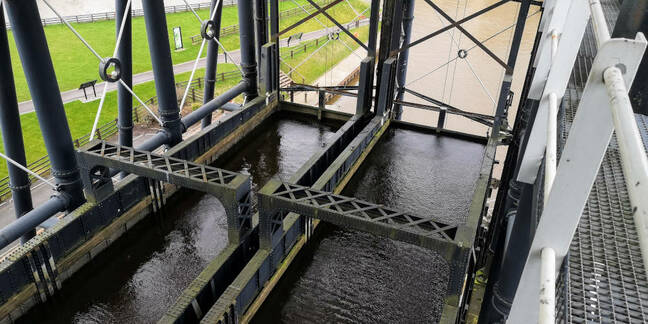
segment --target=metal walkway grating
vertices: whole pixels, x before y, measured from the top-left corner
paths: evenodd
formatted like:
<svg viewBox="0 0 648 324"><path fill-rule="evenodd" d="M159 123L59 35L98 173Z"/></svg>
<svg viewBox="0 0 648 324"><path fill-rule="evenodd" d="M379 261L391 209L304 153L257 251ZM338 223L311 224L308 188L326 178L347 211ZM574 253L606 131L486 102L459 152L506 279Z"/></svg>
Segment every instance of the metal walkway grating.
<svg viewBox="0 0 648 324"><path fill-rule="evenodd" d="M620 155L614 136L603 161L572 243L568 260L568 276L567 297L565 293L564 280L557 289L558 295L557 312L560 322L567 323L648 323L648 279L642 263L642 258L621 164ZM563 129L559 147L563 146L577 107L594 57L596 53L595 38L589 25L582 43L563 102ZM618 14L620 5L618 0L601 0L602 5L611 30ZM648 148L648 117L637 116L644 141Z"/></svg>

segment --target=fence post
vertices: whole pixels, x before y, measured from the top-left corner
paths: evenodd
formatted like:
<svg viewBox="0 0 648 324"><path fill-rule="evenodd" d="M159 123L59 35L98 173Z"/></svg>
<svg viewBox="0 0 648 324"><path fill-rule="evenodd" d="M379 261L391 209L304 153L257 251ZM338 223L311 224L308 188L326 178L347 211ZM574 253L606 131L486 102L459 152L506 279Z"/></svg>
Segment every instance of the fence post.
<svg viewBox="0 0 648 324"><path fill-rule="evenodd" d="M200 76L197 80L198 82L198 87L201 88L202 88L201 80Z"/></svg>
<svg viewBox="0 0 648 324"><path fill-rule="evenodd" d="M318 46L319 41L320 40L316 38L315 41L315 46Z"/></svg>
<svg viewBox="0 0 648 324"><path fill-rule="evenodd" d="M295 58L294 57L294 53L292 49L290 52L291 59Z"/></svg>
<svg viewBox="0 0 648 324"><path fill-rule="evenodd" d="M304 52L307 52L307 44L304 44Z"/></svg>
<svg viewBox="0 0 648 324"><path fill-rule="evenodd" d="M80 147L79 141L80 140L76 139L74 141L75 146L78 148Z"/></svg>
<svg viewBox="0 0 648 324"><path fill-rule="evenodd" d="M226 74L222 73L221 74L222 81L225 81L225 75Z"/></svg>
<svg viewBox="0 0 648 324"><path fill-rule="evenodd" d="M100 130L98 127L96 130L97 137L98 139L102 139Z"/></svg>
<svg viewBox="0 0 648 324"><path fill-rule="evenodd" d="M195 88L193 87L191 88L192 96L192 101L194 102L196 101L195 94Z"/></svg>

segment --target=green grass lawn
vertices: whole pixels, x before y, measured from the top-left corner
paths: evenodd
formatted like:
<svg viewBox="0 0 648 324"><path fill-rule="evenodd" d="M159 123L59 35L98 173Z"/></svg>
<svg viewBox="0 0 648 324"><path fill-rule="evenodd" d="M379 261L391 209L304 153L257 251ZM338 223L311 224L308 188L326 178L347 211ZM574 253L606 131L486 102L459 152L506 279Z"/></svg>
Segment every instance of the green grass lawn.
<svg viewBox="0 0 648 324"><path fill-rule="evenodd" d="M90 133L97 109L100 101L98 100L92 102L84 103L77 101L65 104L65 108L69 126L71 131L72 138L75 139ZM21 124L23 131L23 135L28 163L32 162L42 157L47 154L40 129L37 119L36 114L34 112L21 115ZM98 125L102 125L117 118L117 92L114 91L107 94L100 120ZM154 82L148 82L134 86L135 92L143 101L155 96L155 89ZM215 91L217 95L230 88L241 80L234 78L223 81L217 81L217 86ZM219 64L218 69L219 73L237 70L233 64ZM0 163L0 178L7 177L7 167L4 161ZM176 74L176 82L185 81L189 79L190 73ZM197 70L195 78L204 76L204 68ZM140 105L134 98L133 103L134 107ZM4 150L3 144L0 140L0 149Z"/></svg>
<svg viewBox="0 0 648 324"><path fill-rule="evenodd" d="M302 52L294 54L293 58L285 54L289 52L290 48L282 49L282 58L289 65L293 67L297 67L296 72L292 72L292 77L295 82L302 82L306 84L311 84L325 73L347 57L351 55L351 51L338 40L332 40L319 51L300 66L297 66L316 50L319 46L309 47L307 52ZM368 26L364 26L351 30L352 33L357 33L357 38L366 43L368 40ZM360 46L353 39L344 33L340 33L340 39L344 41L351 49L355 50ZM283 72L287 73L292 69L282 62L281 69ZM325 43L328 37L324 37L318 40L320 46ZM299 45L291 48L299 48Z"/></svg>
<svg viewBox="0 0 648 324"><path fill-rule="evenodd" d="M44 27L57 78L61 91L76 89L80 83L90 80L98 79L98 59L92 55L78 39L63 25L49 25ZM173 45L171 28L178 26L182 27L185 50L171 53L174 64L195 60L201 44L192 45L189 37L199 34L200 24L191 12L167 14L167 23L169 31L169 42ZM93 47L101 55L107 57L112 55L115 43L115 20L90 23L72 23L74 27ZM145 28L145 21L143 17L136 17L132 19L133 29L133 73L139 73L151 70L151 66ZM29 100L30 96L16 49L12 34L9 32L10 48L18 98L20 102ZM330 9L328 13L343 23L350 21L356 16L345 1ZM223 7L222 27L238 24L237 7ZM316 20L311 20L290 31L288 34L318 30L322 28ZM229 50L239 49L239 42L238 35L231 35L222 38L223 45ZM305 17L306 13L280 19L281 28L285 28ZM296 7L294 1L280 1L280 12ZM350 0L355 9L359 11L366 9L368 5L361 0ZM208 18L209 14L208 10L201 10L197 13L204 19ZM320 14L318 19L328 26L334 25ZM302 5L308 4L306 0L295 0ZM203 56L207 55L205 50Z"/></svg>

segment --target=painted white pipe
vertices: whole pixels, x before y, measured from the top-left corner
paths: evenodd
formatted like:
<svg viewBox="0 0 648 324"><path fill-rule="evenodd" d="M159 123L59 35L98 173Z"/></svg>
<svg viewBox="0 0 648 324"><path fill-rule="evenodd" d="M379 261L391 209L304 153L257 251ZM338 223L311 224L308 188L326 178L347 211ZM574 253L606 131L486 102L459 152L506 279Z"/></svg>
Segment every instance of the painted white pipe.
<svg viewBox="0 0 648 324"><path fill-rule="evenodd" d="M544 202L547 202L555 177L557 166L557 122L558 102L557 95L553 92L548 95L549 97L547 128L547 137L545 157L544 195Z"/></svg>
<svg viewBox="0 0 648 324"><path fill-rule="evenodd" d="M606 20L599 0L589 0L590 7L592 20L594 32L597 43L597 48L600 48L603 43L607 42L610 38L610 34Z"/></svg>
<svg viewBox="0 0 648 324"><path fill-rule="evenodd" d="M553 324L555 321L555 295L556 259L555 252L552 248L544 247L541 253L541 274L540 297L539 317L538 322L540 324Z"/></svg>
<svg viewBox="0 0 648 324"><path fill-rule="evenodd" d="M552 52L551 50L552 56L552 60L555 56L557 52L559 38L559 34L557 30L553 29L551 35L551 42L552 40L551 46Z"/></svg>
<svg viewBox="0 0 648 324"><path fill-rule="evenodd" d="M648 160L628 95L628 90L626 86L620 69L616 67L609 67L604 72L604 79L610 99L611 110L624 173L633 213L635 224L638 234L645 269L648 269Z"/></svg>

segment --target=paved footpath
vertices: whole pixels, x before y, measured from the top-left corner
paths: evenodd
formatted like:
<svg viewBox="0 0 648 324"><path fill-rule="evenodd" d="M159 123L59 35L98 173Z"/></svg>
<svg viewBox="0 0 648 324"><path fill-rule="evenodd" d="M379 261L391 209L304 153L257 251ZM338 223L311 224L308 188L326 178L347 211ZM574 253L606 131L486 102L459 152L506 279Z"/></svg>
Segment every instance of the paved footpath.
<svg viewBox="0 0 648 324"><path fill-rule="evenodd" d="M60 93L64 104L85 98L82 90L75 89ZM145 72L133 75L133 85L154 81L154 75L152 70ZM307 33L302 36L302 42L316 39L327 35L329 30L332 31L337 29L336 26L328 29L324 29ZM174 65L174 73L178 74L192 71L195 61L190 61ZM34 103L31 100L19 103L19 108L20 114L30 113L34 111ZM240 63L240 50L229 52L231 57L228 57L227 62L231 62L233 58L235 63ZM104 82L96 84L97 95L100 96L104 86ZM199 60L198 68L204 68L206 65L206 57ZM117 87L117 83L110 83L108 86L108 91L115 91ZM368 18L359 21L360 27L369 24ZM287 37L279 41L282 47L287 46ZM225 56L222 52L218 58L218 62L225 62Z"/></svg>

